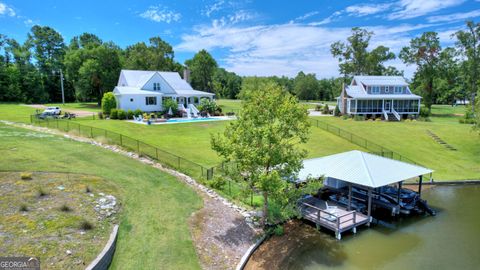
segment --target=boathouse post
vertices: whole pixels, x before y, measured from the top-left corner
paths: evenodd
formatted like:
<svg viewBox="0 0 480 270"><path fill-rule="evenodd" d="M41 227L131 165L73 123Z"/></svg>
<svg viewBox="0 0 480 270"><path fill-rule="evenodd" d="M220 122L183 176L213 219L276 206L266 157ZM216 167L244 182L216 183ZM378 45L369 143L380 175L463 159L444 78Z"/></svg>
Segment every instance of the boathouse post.
<svg viewBox="0 0 480 270"><path fill-rule="evenodd" d="M352 186L350 182L348 185L348 211L351 211L352 194Z"/></svg>
<svg viewBox="0 0 480 270"><path fill-rule="evenodd" d="M404 181L399 181L401 182L398 182L397 199L398 206L400 206L400 197L402 186L402 182Z"/></svg>
<svg viewBox="0 0 480 270"><path fill-rule="evenodd" d="M370 188L368 188L368 206L367 210L368 216L368 221L367 226L370 226L371 218L371 212L372 196L372 189Z"/></svg>
<svg viewBox="0 0 480 270"><path fill-rule="evenodd" d="M421 174L419 177L419 186L418 191L419 197L421 197L422 185L423 176Z"/></svg>

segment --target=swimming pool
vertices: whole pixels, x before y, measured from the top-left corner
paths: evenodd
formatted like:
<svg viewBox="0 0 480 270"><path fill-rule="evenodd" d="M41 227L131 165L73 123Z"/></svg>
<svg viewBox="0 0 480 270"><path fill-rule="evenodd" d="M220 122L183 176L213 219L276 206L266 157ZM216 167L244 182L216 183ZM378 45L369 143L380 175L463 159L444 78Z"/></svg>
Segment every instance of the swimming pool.
<svg viewBox="0 0 480 270"><path fill-rule="evenodd" d="M209 117L202 117L204 118L200 118L180 119L169 119L165 122L168 123L183 123L194 122L209 121L226 120L224 119L215 118Z"/></svg>

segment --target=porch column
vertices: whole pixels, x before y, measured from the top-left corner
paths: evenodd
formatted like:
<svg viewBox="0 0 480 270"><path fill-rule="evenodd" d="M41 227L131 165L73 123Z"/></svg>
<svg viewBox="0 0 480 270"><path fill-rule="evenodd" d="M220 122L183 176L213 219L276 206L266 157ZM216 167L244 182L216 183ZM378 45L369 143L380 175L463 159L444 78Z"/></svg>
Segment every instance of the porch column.
<svg viewBox="0 0 480 270"><path fill-rule="evenodd" d="M423 177L421 174L419 177L419 186L418 191L419 197L421 197L422 185Z"/></svg>
<svg viewBox="0 0 480 270"><path fill-rule="evenodd" d="M368 221L367 226L370 226L371 220L371 212L372 196L372 192L371 188L368 188L368 205L367 209Z"/></svg>
<svg viewBox="0 0 480 270"><path fill-rule="evenodd" d="M352 194L352 186L350 182L348 185L348 209L346 210L350 211L351 210Z"/></svg>

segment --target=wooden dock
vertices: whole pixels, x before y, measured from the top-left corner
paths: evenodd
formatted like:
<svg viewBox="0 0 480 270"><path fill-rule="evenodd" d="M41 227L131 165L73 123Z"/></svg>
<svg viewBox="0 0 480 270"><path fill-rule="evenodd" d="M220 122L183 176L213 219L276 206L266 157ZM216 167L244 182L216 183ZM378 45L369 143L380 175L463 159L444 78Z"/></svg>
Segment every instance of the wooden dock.
<svg viewBox="0 0 480 270"><path fill-rule="evenodd" d="M369 223L369 217L357 211L350 211L332 202L328 202L328 204L324 201L314 197L310 197L302 200L299 204L302 216L305 219L314 222L317 226L326 228L335 232L335 236L339 241L341 238L341 233L351 230L355 233L358 226Z"/></svg>

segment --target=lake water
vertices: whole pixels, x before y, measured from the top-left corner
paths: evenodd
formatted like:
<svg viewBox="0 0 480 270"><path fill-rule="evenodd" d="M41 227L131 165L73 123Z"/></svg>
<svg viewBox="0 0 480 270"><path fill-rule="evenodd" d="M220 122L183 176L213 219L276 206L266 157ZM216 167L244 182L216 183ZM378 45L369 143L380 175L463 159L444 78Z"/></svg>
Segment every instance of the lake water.
<svg viewBox="0 0 480 270"><path fill-rule="evenodd" d="M436 269L480 269L480 185L468 186L444 186L432 188L423 192L422 197L427 200L430 206L437 210L437 216L433 217L428 216L404 218L395 222L395 228L375 225L371 228L365 227L361 228L356 235L344 233L342 241L334 241L331 234L320 232L316 233L307 240L299 241L293 252L282 258L278 258L281 262L281 269ZM311 230L311 226L303 225L297 233L302 233L302 230Z"/></svg>

